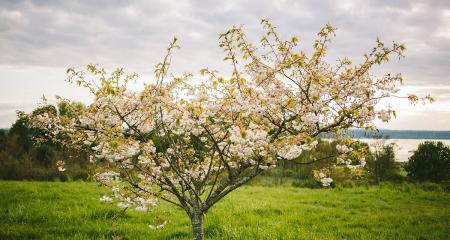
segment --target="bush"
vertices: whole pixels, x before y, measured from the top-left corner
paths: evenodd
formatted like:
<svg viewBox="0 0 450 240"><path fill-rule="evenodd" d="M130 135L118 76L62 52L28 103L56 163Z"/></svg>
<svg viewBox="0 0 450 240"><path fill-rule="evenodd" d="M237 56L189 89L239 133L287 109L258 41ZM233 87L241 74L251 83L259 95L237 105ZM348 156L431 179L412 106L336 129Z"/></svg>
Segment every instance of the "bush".
<svg viewBox="0 0 450 240"><path fill-rule="evenodd" d="M377 184L384 181L401 182L403 177L400 174L400 165L395 160L395 153L392 145L385 145L379 150L374 153L374 158L367 161L366 169L368 170L369 179Z"/></svg>
<svg viewBox="0 0 450 240"><path fill-rule="evenodd" d="M439 183L441 184L444 191L446 192L450 192L450 181L447 181Z"/></svg>
<svg viewBox="0 0 450 240"><path fill-rule="evenodd" d="M68 175L72 180L88 179L90 170L88 164L89 160L88 155L84 150L67 148L49 141L41 131L29 126L29 117L22 112L18 112L18 118L9 131L0 129L0 179L13 180L42 180L47 181L57 179L63 181L68 180ZM53 106L49 105L35 109L32 114L47 112L55 114L58 110ZM57 170L56 161L63 159L70 167L67 172L61 173ZM59 106L59 112L62 114L67 114L67 106ZM39 144L33 144L37 138L40 139Z"/></svg>
<svg viewBox="0 0 450 240"><path fill-rule="evenodd" d="M340 187L341 186L344 188L352 188L356 187L356 185L354 181L350 180L345 180L347 181L342 181L344 182L340 183Z"/></svg>
<svg viewBox="0 0 450 240"><path fill-rule="evenodd" d="M450 147L441 142L435 142L427 141L420 144L418 148L410 158L405 168L408 173L408 176L414 180L421 181L426 181L437 182L446 181L450 180Z"/></svg>
<svg viewBox="0 0 450 240"><path fill-rule="evenodd" d="M319 182L317 180L313 179L297 179L293 181L292 184L293 187L304 188L321 188L321 186Z"/></svg>
<svg viewBox="0 0 450 240"><path fill-rule="evenodd" d="M417 184L418 188L419 188L426 191L443 191L443 186L442 186L439 184L427 181L425 182L424 182Z"/></svg>

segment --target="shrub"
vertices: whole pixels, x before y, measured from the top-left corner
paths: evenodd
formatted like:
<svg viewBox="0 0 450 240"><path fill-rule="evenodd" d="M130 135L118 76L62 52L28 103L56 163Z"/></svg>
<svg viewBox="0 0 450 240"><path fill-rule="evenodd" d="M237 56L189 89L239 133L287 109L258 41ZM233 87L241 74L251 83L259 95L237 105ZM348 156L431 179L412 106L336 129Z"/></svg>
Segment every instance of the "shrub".
<svg viewBox="0 0 450 240"><path fill-rule="evenodd" d="M421 181L426 181L437 182L446 181L450 180L450 147L441 142L435 142L427 141L420 144L418 148L410 158L405 168L408 173L408 176L414 180Z"/></svg>
<svg viewBox="0 0 450 240"><path fill-rule="evenodd" d="M439 184L427 181L425 182L424 182L417 184L418 188L419 188L426 191L443 191L443 186L442 186Z"/></svg>
<svg viewBox="0 0 450 240"><path fill-rule="evenodd" d="M314 179L297 179L293 181L292 184L293 187L304 188L320 188L322 187L318 181Z"/></svg>
<svg viewBox="0 0 450 240"><path fill-rule="evenodd" d="M367 165L368 175L370 180L376 182L377 184L384 181L388 181L401 182L402 177L400 174L400 166L395 160L395 153L392 145L385 145L379 150L375 151L374 158L367 161Z"/></svg>
<svg viewBox="0 0 450 240"><path fill-rule="evenodd" d="M355 181L354 183L352 180L345 180L347 181L343 181L340 185L341 186L344 188L352 188L356 187Z"/></svg>

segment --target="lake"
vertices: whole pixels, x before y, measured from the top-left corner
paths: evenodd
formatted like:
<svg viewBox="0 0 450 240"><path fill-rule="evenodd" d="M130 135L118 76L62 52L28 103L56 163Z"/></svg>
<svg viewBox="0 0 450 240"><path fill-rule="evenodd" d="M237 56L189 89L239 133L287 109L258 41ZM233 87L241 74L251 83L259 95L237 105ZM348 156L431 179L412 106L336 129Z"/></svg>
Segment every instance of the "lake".
<svg viewBox="0 0 450 240"><path fill-rule="evenodd" d="M414 150L416 150L419 144L426 141L441 141L445 143L446 145L450 145L450 139L387 139L383 140L386 144L395 143L396 145L395 149L397 161L407 161L410 156L412 155ZM377 141L381 141L377 139L363 138L361 138L357 140L359 140L368 143L369 145L374 143Z"/></svg>

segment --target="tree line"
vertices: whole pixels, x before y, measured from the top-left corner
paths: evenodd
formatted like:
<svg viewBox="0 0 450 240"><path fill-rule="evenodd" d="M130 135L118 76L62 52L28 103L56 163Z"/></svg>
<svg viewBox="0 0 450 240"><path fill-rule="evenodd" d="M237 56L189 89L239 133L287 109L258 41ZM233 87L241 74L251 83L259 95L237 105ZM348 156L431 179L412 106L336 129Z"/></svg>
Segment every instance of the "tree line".
<svg viewBox="0 0 450 240"><path fill-rule="evenodd" d="M396 161L394 145L380 145L372 148L365 142L355 142L352 147L356 150L363 150L367 164L362 172L348 170L350 169L336 167L338 153L336 149L337 143L333 141L319 140L317 146L310 151L305 151L298 157L298 161L283 161L275 168L264 173L262 177L269 177L273 184L283 184L288 181L292 181L292 185L300 187L321 187L316 176L318 170L326 168L330 169L334 183L347 184L351 185L358 182L365 182L376 184L383 182L401 182L407 180L439 182L449 181L450 167L450 147L441 142L426 141L420 144L407 163ZM15 180L56 180L65 181L70 179L75 180L92 180L93 169L89 162L89 156L86 152L61 146L50 141L46 141L43 133L29 125L29 116L22 112L18 112L18 117L15 123L8 129L0 129L0 179ZM63 103L57 106L47 105L35 109L32 114L39 114L43 112L51 112L61 114L68 114L67 107ZM56 163L63 159L70 167L64 172L59 171ZM41 139L40 143L36 144L36 139Z"/></svg>
<svg viewBox="0 0 450 240"><path fill-rule="evenodd" d="M38 129L31 127L29 123L29 116L19 111L17 121L8 129L0 129L0 178L10 180L59 180L64 181L69 179L78 180L76 179L88 180L91 172L88 155L86 152L61 146L50 141L45 141L45 135ZM32 113L34 115L44 112L50 112L62 114L67 114L66 106L60 103L58 106L48 105L36 108ZM59 172L56 163L58 160L63 160L72 166L66 172ZM35 139L42 139L38 144Z"/></svg>

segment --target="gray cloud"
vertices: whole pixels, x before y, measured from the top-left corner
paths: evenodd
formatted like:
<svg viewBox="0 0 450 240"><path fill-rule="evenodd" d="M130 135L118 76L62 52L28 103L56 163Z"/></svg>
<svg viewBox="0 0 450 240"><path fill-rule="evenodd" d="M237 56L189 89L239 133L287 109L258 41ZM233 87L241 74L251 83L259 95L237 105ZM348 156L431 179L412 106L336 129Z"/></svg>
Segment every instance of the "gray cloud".
<svg viewBox="0 0 450 240"><path fill-rule="evenodd" d="M308 50L317 31L328 22L338 28L337 35L330 49L330 60L345 56L360 60L363 53L371 49L377 36L388 42L394 41L405 42L407 46L406 59L383 66L382 71L402 72L406 77L408 85L437 86L450 86L450 79L448 72L450 65L450 1L403 0L361 1L354 0L336 1L295 1L291 0L269 1L254 0L246 1L195 1L191 0L171 1L158 0L140 1L105 0L97 1L83 0L79 1L47 0L31 1L0 1L0 73L9 69L24 70L34 68L46 68L61 72L67 67L72 66L80 67L88 63L99 63L107 67L123 66L127 69L141 73L149 73L153 65L163 56L165 47L173 36L178 36L182 49L175 54L174 67L175 72L194 71L206 66L222 70L228 69L221 60L223 55L217 44L217 34L234 25L244 24L250 38L255 39L262 31L259 25L260 18L270 18L283 36L298 35L304 48ZM0 89L11 85L6 81L15 81L8 72L8 79L0 79ZM432 91L448 100L448 92ZM27 102L36 102L35 98L29 98ZM6 102L10 100L0 97L0 101ZM32 81L41 81L42 75Z"/></svg>
<svg viewBox="0 0 450 240"><path fill-rule="evenodd" d="M16 119L16 115L18 110L23 111L32 111L36 106L37 108L37 104L25 103L16 103L0 102L0 128L7 127L9 127Z"/></svg>
<svg viewBox="0 0 450 240"><path fill-rule="evenodd" d="M444 80L438 77L450 63L450 4L446 1L370 1L362 3L358 1L253 1L74 1L9 1L1 3L0 20L0 37L2 54L0 64L5 65L67 67L73 65L79 65L94 61L107 65L126 65L139 71L154 63L161 56L164 46L174 34L180 37L183 49L177 59L181 66L192 67L210 62L220 65L220 58L216 55L221 52L217 47L217 34L233 25L245 24L251 36L261 31L258 24L260 18L269 17L284 35L299 34L308 46L316 33L325 23L330 22L339 28L335 54L356 57L369 50L378 35L389 41L393 40L406 42L410 49L407 62L399 65L400 69L411 71L415 76L412 83L426 83L428 78L441 83L448 83L448 79Z"/></svg>

